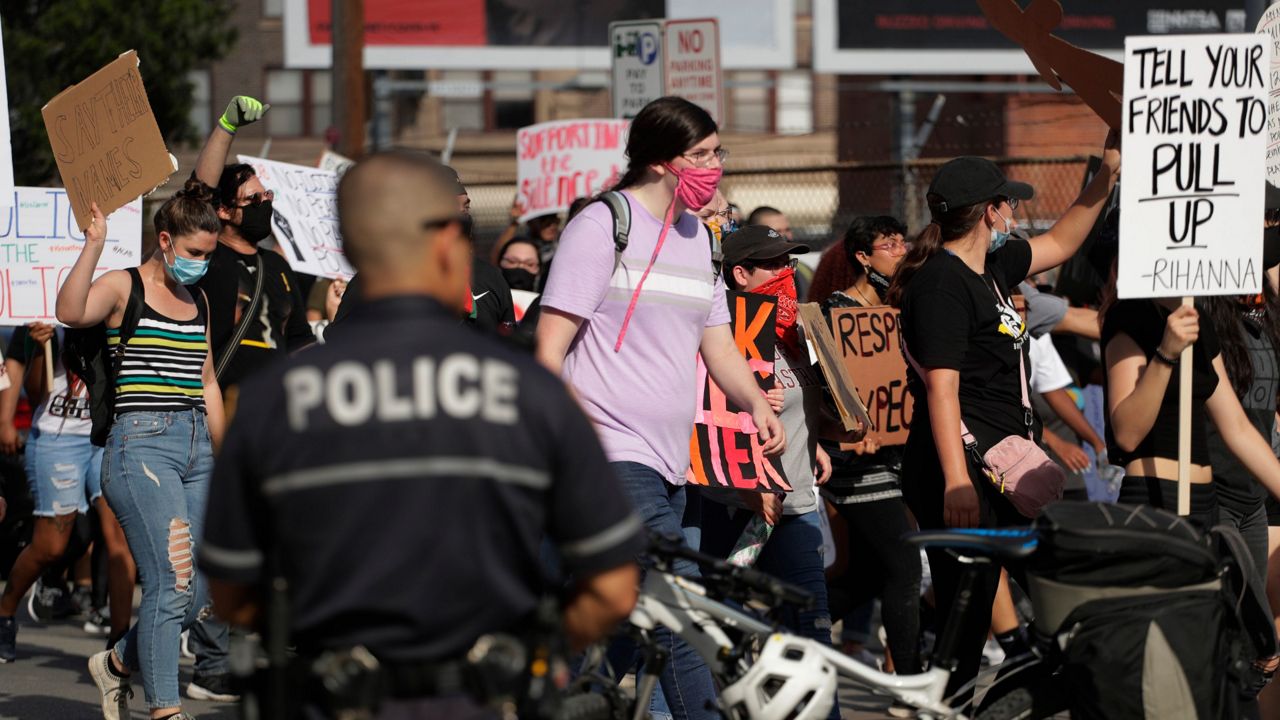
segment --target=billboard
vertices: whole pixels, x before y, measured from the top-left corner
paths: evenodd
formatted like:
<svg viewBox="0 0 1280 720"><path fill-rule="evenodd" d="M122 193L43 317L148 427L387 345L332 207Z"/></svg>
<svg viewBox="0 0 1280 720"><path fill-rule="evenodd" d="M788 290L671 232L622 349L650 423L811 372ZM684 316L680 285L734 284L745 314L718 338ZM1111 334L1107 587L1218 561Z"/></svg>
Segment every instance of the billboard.
<svg viewBox="0 0 1280 720"><path fill-rule="evenodd" d="M501 69L526 70L551 69L609 70L610 66L609 23L623 20L717 18L724 41L722 56L725 69L789 69L795 67L795 0L755 0L751 13L742 12L741 0L594 0L578 3L568 12L562 0L365 0L366 33L365 68L370 69ZM285 67L324 69L331 67L331 0L284 0Z"/></svg>
<svg viewBox="0 0 1280 720"><path fill-rule="evenodd" d="M977 3L948 0L813 0L814 62L816 72L856 74L1035 74L1033 67L1023 51L990 26ZM1162 35L1237 32L1245 32L1246 14L1240 0L1162 0L1158 3L1117 2L1113 0L1070 0L1063 4L1063 20L1052 34L1075 45L1120 61L1126 35ZM1019 4L1030 14L1042 0L1020 0Z"/></svg>

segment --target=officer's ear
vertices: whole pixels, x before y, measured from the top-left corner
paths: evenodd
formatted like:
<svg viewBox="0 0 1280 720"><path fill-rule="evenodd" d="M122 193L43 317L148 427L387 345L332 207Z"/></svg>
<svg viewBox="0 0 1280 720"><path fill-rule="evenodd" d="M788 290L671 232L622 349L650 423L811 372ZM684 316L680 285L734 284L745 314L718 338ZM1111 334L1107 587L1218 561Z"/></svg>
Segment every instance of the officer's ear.
<svg viewBox="0 0 1280 720"><path fill-rule="evenodd" d="M454 219L440 224L433 228L429 251L433 265L438 273L436 285L437 297L443 302L461 308L465 306L471 271L471 243L463 236L460 220Z"/></svg>

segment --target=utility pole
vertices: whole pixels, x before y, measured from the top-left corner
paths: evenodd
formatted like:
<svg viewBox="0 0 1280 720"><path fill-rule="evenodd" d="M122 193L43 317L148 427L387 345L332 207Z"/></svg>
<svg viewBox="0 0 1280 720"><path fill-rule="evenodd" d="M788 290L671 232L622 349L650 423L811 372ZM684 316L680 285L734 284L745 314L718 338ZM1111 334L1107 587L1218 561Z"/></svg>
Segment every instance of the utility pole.
<svg viewBox="0 0 1280 720"><path fill-rule="evenodd" d="M353 159L358 159L363 155L365 146L366 100L363 59L364 41L364 0L332 0L332 117L338 133L337 152Z"/></svg>

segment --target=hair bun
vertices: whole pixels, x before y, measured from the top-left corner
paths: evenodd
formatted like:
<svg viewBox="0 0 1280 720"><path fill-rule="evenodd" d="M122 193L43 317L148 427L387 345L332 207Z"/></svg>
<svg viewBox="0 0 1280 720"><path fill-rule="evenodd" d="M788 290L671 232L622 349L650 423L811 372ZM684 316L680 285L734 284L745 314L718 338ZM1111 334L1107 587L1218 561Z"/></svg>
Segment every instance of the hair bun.
<svg viewBox="0 0 1280 720"><path fill-rule="evenodd" d="M175 197L179 197L185 199L191 199L212 204L214 197L214 189L193 176L187 181L182 189L175 193Z"/></svg>

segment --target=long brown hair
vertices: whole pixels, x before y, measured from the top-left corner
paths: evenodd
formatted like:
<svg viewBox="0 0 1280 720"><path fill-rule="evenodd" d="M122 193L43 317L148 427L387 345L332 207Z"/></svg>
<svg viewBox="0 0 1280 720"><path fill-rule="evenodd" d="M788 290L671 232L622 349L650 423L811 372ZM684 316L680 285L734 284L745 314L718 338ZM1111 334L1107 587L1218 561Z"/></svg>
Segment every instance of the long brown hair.
<svg viewBox="0 0 1280 720"><path fill-rule="evenodd" d="M626 172L611 189L620 190L632 187L640 182L651 165L671 161L717 131L719 127L707 111L683 98L668 96L651 101L636 116L629 126L626 153L629 163Z"/></svg>
<svg viewBox="0 0 1280 720"><path fill-rule="evenodd" d="M1236 395L1242 399L1251 390L1254 380L1254 367L1242 335L1246 332L1242 316L1243 308L1242 298L1231 296L1206 297L1202 301L1219 340L1225 368ZM1264 277L1262 296L1257 306L1263 310L1259 322L1263 333L1270 341L1274 352L1280 351L1280 299Z"/></svg>
<svg viewBox="0 0 1280 720"><path fill-rule="evenodd" d="M942 251L944 243L964 237L982 220L989 202L985 201L977 204L952 209L942 213L934 212L931 221L916 237L910 249L899 265L894 275L885 300L889 305L900 308L902 297L910 281L928 259ZM943 200L934 194L928 194L927 200L932 207Z"/></svg>
<svg viewBox="0 0 1280 720"><path fill-rule="evenodd" d="M222 228L213 206L214 196L213 189L194 178L187 181L183 189L178 191L157 210L153 218L156 233L167 232L173 237L185 236L200 231L218 233Z"/></svg>
<svg viewBox="0 0 1280 720"><path fill-rule="evenodd" d="M842 245L838 242L823 253L811 279L806 301L821 303L836 292L846 290L856 282L858 275L852 266Z"/></svg>

